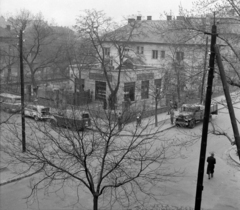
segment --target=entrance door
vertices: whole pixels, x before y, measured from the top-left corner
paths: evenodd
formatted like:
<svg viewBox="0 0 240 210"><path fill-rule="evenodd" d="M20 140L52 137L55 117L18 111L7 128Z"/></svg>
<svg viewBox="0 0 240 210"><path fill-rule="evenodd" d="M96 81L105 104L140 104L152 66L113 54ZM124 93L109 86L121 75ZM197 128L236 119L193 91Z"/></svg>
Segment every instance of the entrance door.
<svg viewBox="0 0 240 210"><path fill-rule="evenodd" d="M95 100L101 100L105 101L106 99L106 82L99 81L95 81Z"/></svg>

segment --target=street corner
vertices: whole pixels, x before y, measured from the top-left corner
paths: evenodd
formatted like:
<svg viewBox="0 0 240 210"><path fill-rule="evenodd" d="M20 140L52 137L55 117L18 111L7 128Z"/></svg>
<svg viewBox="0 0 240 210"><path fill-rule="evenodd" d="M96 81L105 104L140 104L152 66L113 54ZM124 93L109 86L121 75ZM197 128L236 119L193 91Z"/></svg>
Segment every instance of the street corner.
<svg viewBox="0 0 240 210"><path fill-rule="evenodd" d="M232 146L229 150L229 155L231 159L235 162L240 165L240 160L237 153L237 147L236 146Z"/></svg>
<svg viewBox="0 0 240 210"><path fill-rule="evenodd" d="M0 186L4 185L21 180L22 179L29 177L37 173L39 172L37 171L38 172L34 171L29 171L20 173L20 172L18 173L11 170L11 168L7 167L2 167L0 171Z"/></svg>

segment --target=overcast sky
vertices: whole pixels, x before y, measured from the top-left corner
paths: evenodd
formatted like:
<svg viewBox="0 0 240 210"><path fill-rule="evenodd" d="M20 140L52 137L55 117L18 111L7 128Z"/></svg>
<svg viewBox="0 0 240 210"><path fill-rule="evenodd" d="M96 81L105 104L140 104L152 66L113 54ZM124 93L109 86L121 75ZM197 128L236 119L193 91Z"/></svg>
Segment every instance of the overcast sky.
<svg viewBox="0 0 240 210"><path fill-rule="evenodd" d="M178 10L180 3L184 8L191 9L193 0L0 0L0 15L7 16L15 15L22 9L26 9L30 11L34 14L41 12L46 20L50 21L54 20L54 22L61 26L70 26L74 25L77 17L81 12L87 9L91 9L102 10L110 17L117 21L123 20L123 17L128 17L131 15L141 14L143 16L152 16L152 19L159 19L161 12L162 14L165 12L170 13L171 10L174 15L178 15Z"/></svg>

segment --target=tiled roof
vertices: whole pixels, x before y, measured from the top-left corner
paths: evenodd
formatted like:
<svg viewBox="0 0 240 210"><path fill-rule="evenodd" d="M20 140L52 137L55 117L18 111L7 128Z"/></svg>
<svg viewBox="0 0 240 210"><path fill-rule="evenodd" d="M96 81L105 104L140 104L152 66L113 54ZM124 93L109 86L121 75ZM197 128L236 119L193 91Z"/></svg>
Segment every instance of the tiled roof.
<svg viewBox="0 0 240 210"><path fill-rule="evenodd" d="M134 21L116 30L109 35L110 39L109 41L113 40L124 41L129 41L139 43L167 44L205 44L204 33L194 30L189 30L190 27L185 22L177 20L172 21L162 20L143 20L139 21ZM129 36L131 38L128 40Z"/></svg>

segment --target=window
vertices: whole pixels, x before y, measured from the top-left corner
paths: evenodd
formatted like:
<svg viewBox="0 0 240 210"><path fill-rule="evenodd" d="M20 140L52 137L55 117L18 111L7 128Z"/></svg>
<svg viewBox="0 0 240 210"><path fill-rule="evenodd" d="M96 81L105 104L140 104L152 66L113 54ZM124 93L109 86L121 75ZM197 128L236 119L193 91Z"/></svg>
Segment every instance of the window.
<svg viewBox="0 0 240 210"><path fill-rule="evenodd" d="M137 54L144 54L144 47L137 46Z"/></svg>
<svg viewBox="0 0 240 210"><path fill-rule="evenodd" d="M182 61L184 58L184 52L179 52L181 51L177 52L176 53L176 60L178 61Z"/></svg>
<svg viewBox="0 0 240 210"><path fill-rule="evenodd" d="M156 50L152 50L152 59L158 59L158 51Z"/></svg>
<svg viewBox="0 0 240 210"><path fill-rule="evenodd" d="M156 88L161 89L161 85L162 79L155 79L154 82Z"/></svg>
<svg viewBox="0 0 240 210"><path fill-rule="evenodd" d="M155 79L154 82L155 86L156 96L160 94L161 94L161 87L162 79Z"/></svg>
<svg viewBox="0 0 240 210"><path fill-rule="evenodd" d="M165 58L165 51L161 51L161 58Z"/></svg>
<svg viewBox="0 0 240 210"><path fill-rule="evenodd" d="M135 101L135 82L127 82L129 83L124 83L124 101L128 101L130 98L130 101Z"/></svg>
<svg viewBox="0 0 240 210"><path fill-rule="evenodd" d="M145 80L147 81L142 81L141 88L141 97L142 99L146 99L149 98L149 80Z"/></svg>
<svg viewBox="0 0 240 210"><path fill-rule="evenodd" d="M104 56L110 56L110 48L103 48Z"/></svg>
<svg viewBox="0 0 240 210"><path fill-rule="evenodd" d="M95 81L95 99L98 100L104 100L105 102L106 98L106 82L99 81Z"/></svg>

